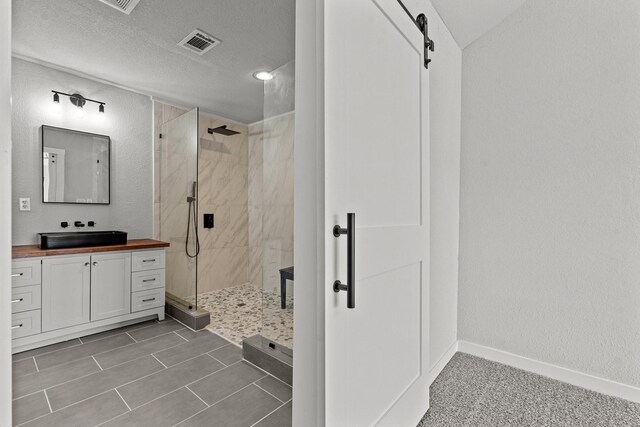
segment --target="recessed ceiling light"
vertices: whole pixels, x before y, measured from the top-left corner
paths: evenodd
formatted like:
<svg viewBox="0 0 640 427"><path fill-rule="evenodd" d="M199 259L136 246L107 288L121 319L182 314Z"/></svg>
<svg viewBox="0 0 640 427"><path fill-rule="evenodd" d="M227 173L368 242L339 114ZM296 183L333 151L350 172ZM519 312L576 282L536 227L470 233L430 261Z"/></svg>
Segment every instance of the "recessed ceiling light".
<svg viewBox="0 0 640 427"><path fill-rule="evenodd" d="M272 73L264 71L260 71L253 74L254 77L259 80L266 81L270 80L274 77Z"/></svg>

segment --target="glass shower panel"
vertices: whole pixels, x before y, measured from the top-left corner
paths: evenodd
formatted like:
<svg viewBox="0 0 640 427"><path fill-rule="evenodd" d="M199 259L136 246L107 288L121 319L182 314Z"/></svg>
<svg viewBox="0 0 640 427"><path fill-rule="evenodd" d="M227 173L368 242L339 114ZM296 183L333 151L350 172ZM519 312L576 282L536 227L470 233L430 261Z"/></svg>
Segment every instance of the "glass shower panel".
<svg viewBox="0 0 640 427"><path fill-rule="evenodd" d="M262 312L263 316L262 337L281 345L283 351L292 350L293 344L294 246L293 228L294 224L294 161L293 152L294 130L294 82L295 70L293 61L273 71L274 78L264 84L264 120L262 124L262 194L260 210L262 214Z"/></svg>
<svg viewBox="0 0 640 427"><path fill-rule="evenodd" d="M194 221L197 216L198 145L198 124L199 116L198 107L162 125L160 145L160 178L159 239L171 243L166 252L166 269L165 280L167 299L196 310L197 280L197 254L199 250L197 240L197 225Z"/></svg>

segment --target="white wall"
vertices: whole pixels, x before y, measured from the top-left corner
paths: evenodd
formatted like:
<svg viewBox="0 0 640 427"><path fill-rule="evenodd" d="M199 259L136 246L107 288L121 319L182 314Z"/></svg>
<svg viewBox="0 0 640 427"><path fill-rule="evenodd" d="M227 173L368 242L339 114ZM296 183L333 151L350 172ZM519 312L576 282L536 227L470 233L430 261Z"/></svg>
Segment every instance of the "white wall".
<svg viewBox="0 0 640 427"><path fill-rule="evenodd" d="M458 284L459 199L460 181L460 152L461 88L462 52L452 35L429 0L406 0L405 4L414 16L424 12L427 16L429 25L429 35L435 42L435 52L430 52L429 56L432 60L429 67L430 87L431 202L430 223L431 231L430 254L430 305L429 309L430 325L430 369L434 369L445 354L457 341Z"/></svg>
<svg viewBox="0 0 640 427"><path fill-rule="evenodd" d="M534 0L529 2L495 29L465 49L463 55L462 154L459 305L459 337L458 338L634 386L640 386L640 83L640 3L625 0L591 1Z"/></svg>
<svg viewBox="0 0 640 427"><path fill-rule="evenodd" d="M85 223L91 219L97 222L96 230L110 229L129 232L129 238L145 238L153 236L153 163L152 102L148 97L22 60L14 58L12 70L13 122L13 165L13 184L12 204L13 216L13 244L33 244L36 240L36 233L62 230L59 222L80 220ZM69 204L43 204L41 184L41 150L40 127L44 124L111 136L111 204L107 206L97 206ZM105 122L97 122L98 106L89 102L85 107L85 116L81 118L75 116L74 107L65 96L61 96L62 114L54 114L51 89L69 93L78 92L86 97L106 102ZM21 212L17 209L19 197L31 197L31 212Z"/></svg>
<svg viewBox="0 0 640 427"><path fill-rule="evenodd" d="M430 76L431 197L430 280L430 366L432 370L457 340L459 208L460 168L461 73L462 67L462 52L441 19L429 2L422 10L414 9L417 13L424 10L429 18L429 34L436 44L436 51L431 53Z"/></svg>
<svg viewBox="0 0 640 427"><path fill-rule="evenodd" d="M325 371L324 344L324 233L325 226L323 218L324 206L324 139L323 34L323 14L324 0L303 0L296 3L296 73L295 77L296 117L294 141L294 161L295 177L294 200L295 205L294 228L295 275L298 282L310 285L297 287L294 294L294 332L295 352L293 371L293 426L325 426L324 412L325 398L324 375Z"/></svg>
<svg viewBox="0 0 640 427"><path fill-rule="evenodd" d="M431 37L436 40L437 52L431 54L433 61L430 68L431 124L431 238L430 355L432 368L456 341L457 321L458 243L460 150L461 78L461 51L429 2L425 0L408 0L407 5L414 15L424 12L428 15ZM296 95L295 166L296 173L295 200L296 208L294 232L295 239L296 275L301 282L325 284L323 250L316 245L324 240L324 224L318 212L323 212L323 109L321 75L323 51L322 37L323 15L323 1L303 1L296 4ZM294 400L293 413L294 425L323 425L324 391L324 294L321 288L301 287L295 293L295 322L294 339L297 344L294 365Z"/></svg>
<svg viewBox="0 0 640 427"><path fill-rule="evenodd" d="M10 276L11 244L11 160L11 28L11 1L0 2L0 426L10 426L12 418L11 365L11 280Z"/></svg>

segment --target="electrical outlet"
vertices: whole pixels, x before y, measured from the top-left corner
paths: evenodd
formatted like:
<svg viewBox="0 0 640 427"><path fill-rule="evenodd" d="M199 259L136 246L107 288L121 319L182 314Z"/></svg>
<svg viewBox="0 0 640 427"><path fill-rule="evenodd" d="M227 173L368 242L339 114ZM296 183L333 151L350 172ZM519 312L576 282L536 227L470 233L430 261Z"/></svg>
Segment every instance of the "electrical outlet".
<svg viewBox="0 0 640 427"><path fill-rule="evenodd" d="M22 211L30 211L30 198L19 198L19 210Z"/></svg>

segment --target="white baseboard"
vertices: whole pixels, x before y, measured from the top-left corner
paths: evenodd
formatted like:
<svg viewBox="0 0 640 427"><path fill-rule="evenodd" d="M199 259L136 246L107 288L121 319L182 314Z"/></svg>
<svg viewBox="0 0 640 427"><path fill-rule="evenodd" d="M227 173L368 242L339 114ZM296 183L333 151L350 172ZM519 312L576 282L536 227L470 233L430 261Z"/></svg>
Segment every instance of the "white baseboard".
<svg viewBox="0 0 640 427"><path fill-rule="evenodd" d="M454 341L451 345L443 354L436 364L433 366L428 375L428 379L430 386L446 366L458 350L458 341Z"/></svg>
<svg viewBox="0 0 640 427"><path fill-rule="evenodd" d="M634 402L640 403L640 388L584 373L511 353L458 339L457 346L457 351L465 353L534 373L560 381L587 389L604 394L617 397Z"/></svg>

